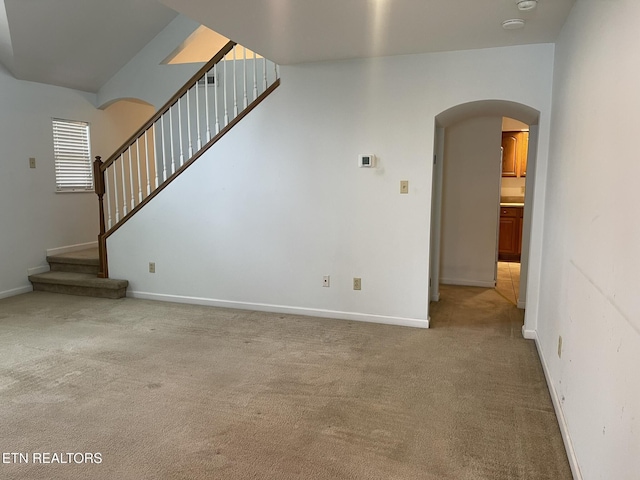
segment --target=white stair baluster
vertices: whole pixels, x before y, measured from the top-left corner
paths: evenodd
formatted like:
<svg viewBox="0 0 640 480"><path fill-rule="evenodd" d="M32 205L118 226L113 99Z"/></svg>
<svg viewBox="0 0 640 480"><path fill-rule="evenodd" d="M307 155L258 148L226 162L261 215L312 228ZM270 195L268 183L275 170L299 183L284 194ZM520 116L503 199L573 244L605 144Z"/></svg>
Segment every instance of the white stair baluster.
<svg viewBox="0 0 640 480"><path fill-rule="evenodd" d="M117 158L116 161L114 161L112 165L113 175L114 196L115 214L115 220L117 224L119 221L119 212L118 191L117 178L116 174L117 168Z"/></svg>
<svg viewBox="0 0 640 480"><path fill-rule="evenodd" d="M215 131L217 135L220 130L219 125L218 102L218 88L220 84L219 79L217 72L217 63L214 67L214 101L215 123Z"/></svg>
<svg viewBox="0 0 640 480"><path fill-rule="evenodd" d="M167 170L166 157L165 138L164 117L164 113L161 117L161 130L162 152L163 174L163 184L165 180L166 182L167 176Z"/></svg>
<svg viewBox="0 0 640 480"><path fill-rule="evenodd" d="M112 225L111 204L110 192L111 184L108 174L104 172L105 191L106 195L107 211L107 221L108 229L110 229Z"/></svg>
<svg viewBox="0 0 640 480"><path fill-rule="evenodd" d="M186 108L187 122L188 144L188 159L193 155L192 140L191 127L190 104L190 99L189 95L190 89L186 93ZM197 90L197 82L196 84L196 92Z"/></svg>
<svg viewBox="0 0 640 480"><path fill-rule="evenodd" d="M224 76L223 83L224 87L223 88L224 112L224 126L227 126L229 122L228 112L227 97L227 63L226 57L223 61L223 78Z"/></svg>
<svg viewBox="0 0 640 480"><path fill-rule="evenodd" d="M153 148L152 152L152 156L154 168L155 184L153 188L156 189L158 186L158 170L159 168L157 163L156 140L157 136L156 135L156 121L152 127L152 144Z"/></svg>
<svg viewBox="0 0 640 480"><path fill-rule="evenodd" d="M247 70L246 66L247 62L246 49L247 48L243 47L243 86L244 90L243 95L243 108L247 108L248 104L247 89Z"/></svg>
<svg viewBox="0 0 640 480"><path fill-rule="evenodd" d="M175 152L174 147L173 122L172 115L173 105L169 109L169 121L170 125L169 134L170 145L171 159L171 175L175 174Z"/></svg>
<svg viewBox="0 0 640 480"><path fill-rule="evenodd" d="M206 72L204 77L205 81L204 83L205 87L205 106L206 128L206 137L208 143L211 139L210 121L209 106L208 82L209 73L210 72ZM215 76L214 78L214 83L215 81ZM215 87L215 82L214 84L214 89Z"/></svg>
<svg viewBox="0 0 640 480"><path fill-rule="evenodd" d="M139 138L137 139L136 140L136 160L137 164L138 182L138 188L139 198L138 203L141 203L143 198L142 187L141 165L140 156L139 142Z"/></svg>
<svg viewBox="0 0 640 480"><path fill-rule="evenodd" d="M148 129L144 133L145 153L145 157L146 179L146 196L150 195L150 180L151 174L149 166L149 150L148 137L148 133L150 129Z"/></svg>
<svg viewBox="0 0 640 480"><path fill-rule="evenodd" d="M129 168L129 172L130 184L129 184L131 196L131 211L135 206L134 186L133 177L133 163L131 151L131 146L128 147Z"/></svg>
<svg viewBox="0 0 640 480"><path fill-rule="evenodd" d="M263 91L267 89L267 66L266 59L267 58L263 57L263 79L264 77L263 84Z"/></svg>
<svg viewBox="0 0 640 480"><path fill-rule="evenodd" d="M237 45L233 47L233 83L234 105L234 118L238 115L237 96L237 81L236 74L237 68L236 55L236 51Z"/></svg>
<svg viewBox="0 0 640 480"><path fill-rule="evenodd" d="M127 212L127 196L126 191L125 166L124 153L119 156L121 157L122 163L122 189L123 211L123 217L126 216Z"/></svg>
<svg viewBox="0 0 640 480"><path fill-rule="evenodd" d="M199 85L200 84L196 83L195 88L195 95L196 113L196 117L197 139L197 150L199 151L202 147L201 136L200 125L200 121L199 90ZM206 72L205 74L205 80L206 78Z"/></svg>
<svg viewBox="0 0 640 480"><path fill-rule="evenodd" d="M257 84L257 61L256 54L257 53L253 52L253 98L254 102L256 100L258 95Z"/></svg>
<svg viewBox="0 0 640 480"><path fill-rule="evenodd" d="M184 161L183 145L184 143L183 139L182 124L182 114L181 101L183 97L180 97L177 102L178 116L179 141L179 150L180 154L179 159L179 165L182 166Z"/></svg>

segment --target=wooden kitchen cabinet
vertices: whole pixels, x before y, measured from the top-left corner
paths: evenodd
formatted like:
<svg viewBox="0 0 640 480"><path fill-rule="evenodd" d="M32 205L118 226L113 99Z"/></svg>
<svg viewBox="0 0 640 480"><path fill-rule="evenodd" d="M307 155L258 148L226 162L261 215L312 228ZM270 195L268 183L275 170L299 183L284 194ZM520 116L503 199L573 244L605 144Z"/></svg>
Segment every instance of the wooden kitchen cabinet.
<svg viewBox="0 0 640 480"><path fill-rule="evenodd" d="M520 177L526 177L527 165L528 154L528 150L529 132L521 132L524 134L522 138L522 146L520 158L520 169L519 171Z"/></svg>
<svg viewBox="0 0 640 480"><path fill-rule="evenodd" d="M500 214L499 236L498 245L498 257L500 261L520 262L521 253L522 234L523 216L523 207L500 207Z"/></svg>
<svg viewBox="0 0 640 480"><path fill-rule="evenodd" d="M502 177L514 177L518 178L526 176L528 144L529 132L513 131L502 132Z"/></svg>

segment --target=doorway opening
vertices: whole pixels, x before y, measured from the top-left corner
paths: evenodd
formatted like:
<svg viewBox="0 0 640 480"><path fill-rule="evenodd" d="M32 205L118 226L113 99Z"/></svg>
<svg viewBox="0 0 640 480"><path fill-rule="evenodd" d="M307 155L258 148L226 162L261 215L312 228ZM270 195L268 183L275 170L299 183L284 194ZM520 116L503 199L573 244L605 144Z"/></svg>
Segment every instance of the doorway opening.
<svg viewBox="0 0 640 480"><path fill-rule="evenodd" d="M531 215L534 202L535 167L537 151L539 111L514 101L486 100L457 105L436 116L433 171L431 236L429 301L440 300L440 284L461 285L496 288L502 262L498 262L501 200L510 200L503 192L501 180L502 161L501 156L501 140L504 117L516 120L517 124L528 126L525 173L514 185L505 184L505 192L511 188L521 191L521 217L516 225L519 236L519 263L513 259L502 270L502 279L508 272L513 301L520 308L525 309ZM453 155L477 156L482 147L486 153L486 167L481 167L468 160L463 169L452 164ZM452 139L463 126L473 131L479 147ZM452 188L450 179L466 177L459 186ZM475 252L483 258L469 257L469 252ZM483 211L470 212L469 208L479 208ZM481 176L486 177L486 183L481 182ZM482 244L482 253L478 248Z"/></svg>
<svg viewBox="0 0 640 480"><path fill-rule="evenodd" d="M496 290L512 304L517 305L520 294L520 266L522 251L522 237L528 161L529 125L509 117L503 117L501 128L501 156L499 219L497 237L496 281Z"/></svg>

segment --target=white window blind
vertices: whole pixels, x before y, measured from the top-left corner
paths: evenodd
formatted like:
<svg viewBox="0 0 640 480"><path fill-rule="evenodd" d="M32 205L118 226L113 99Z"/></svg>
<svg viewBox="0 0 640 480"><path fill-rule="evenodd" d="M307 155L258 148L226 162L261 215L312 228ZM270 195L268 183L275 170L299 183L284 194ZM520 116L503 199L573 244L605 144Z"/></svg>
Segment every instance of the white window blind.
<svg viewBox="0 0 640 480"><path fill-rule="evenodd" d="M56 185L56 191L93 191L93 178L90 148L89 124L85 122L57 119L52 119L55 163Z"/></svg>

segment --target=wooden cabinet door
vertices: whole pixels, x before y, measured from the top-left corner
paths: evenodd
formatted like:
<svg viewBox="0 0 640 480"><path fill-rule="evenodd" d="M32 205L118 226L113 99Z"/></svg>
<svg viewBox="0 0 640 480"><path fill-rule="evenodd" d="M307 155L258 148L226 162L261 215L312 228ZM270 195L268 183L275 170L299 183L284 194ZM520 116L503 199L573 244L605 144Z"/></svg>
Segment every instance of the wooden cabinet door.
<svg viewBox="0 0 640 480"><path fill-rule="evenodd" d="M501 207L500 212L500 218L498 244L498 259L501 261L520 261L521 253L522 230L523 222L523 207Z"/></svg>
<svg viewBox="0 0 640 480"><path fill-rule="evenodd" d="M518 218L510 217L500 217L499 243L498 248L499 252L499 256L510 255L517 255L518 251L517 239L518 237Z"/></svg>
<svg viewBox="0 0 640 480"><path fill-rule="evenodd" d="M517 132L503 132L502 137L502 177L517 177L518 148L518 141Z"/></svg>
<svg viewBox="0 0 640 480"><path fill-rule="evenodd" d="M529 132L522 132L522 139L520 151L519 174L518 176L522 177L526 177L527 165L528 154L528 150Z"/></svg>
<svg viewBox="0 0 640 480"><path fill-rule="evenodd" d="M528 132L502 132L502 177L526 177L528 146Z"/></svg>

